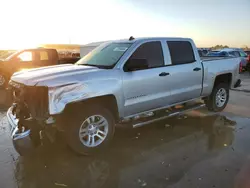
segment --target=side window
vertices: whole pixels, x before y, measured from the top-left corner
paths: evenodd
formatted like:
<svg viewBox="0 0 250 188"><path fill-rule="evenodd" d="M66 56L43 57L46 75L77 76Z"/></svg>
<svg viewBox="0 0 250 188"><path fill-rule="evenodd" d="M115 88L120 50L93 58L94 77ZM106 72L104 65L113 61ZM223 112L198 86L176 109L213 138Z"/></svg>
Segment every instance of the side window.
<svg viewBox="0 0 250 188"><path fill-rule="evenodd" d="M41 61L45 61L49 60L48 53L47 51L40 51L40 59Z"/></svg>
<svg viewBox="0 0 250 188"><path fill-rule="evenodd" d="M185 64L189 63L193 63L195 60L195 58L192 46L190 42L186 41L169 41L167 42L169 49L170 53L173 66L174 65Z"/></svg>
<svg viewBox="0 0 250 188"><path fill-rule="evenodd" d="M230 55L228 53L223 51L224 52L220 52L219 55L220 56L226 57Z"/></svg>
<svg viewBox="0 0 250 188"><path fill-rule="evenodd" d="M240 57L240 53L238 51L234 51L234 56L239 57Z"/></svg>
<svg viewBox="0 0 250 188"><path fill-rule="evenodd" d="M237 53L241 54L240 55L240 57L247 57L247 54L244 52L241 51Z"/></svg>
<svg viewBox="0 0 250 188"><path fill-rule="evenodd" d="M164 66L164 62L163 53L162 49L161 42L147 42L138 47L135 52L134 52L130 58L131 59L137 59L142 60L142 59L147 61L149 69L150 68L154 68Z"/></svg>
<svg viewBox="0 0 250 188"><path fill-rule="evenodd" d="M235 56L234 52L229 52L229 55Z"/></svg>
<svg viewBox="0 0 250 188"><path fill-rule="evenodd" d="M33 57L32 59L32 52L28 51L24 51L26 52L22 52L22 53L18 55L18 57L22 63L23 62L32 61Z"/></svg>

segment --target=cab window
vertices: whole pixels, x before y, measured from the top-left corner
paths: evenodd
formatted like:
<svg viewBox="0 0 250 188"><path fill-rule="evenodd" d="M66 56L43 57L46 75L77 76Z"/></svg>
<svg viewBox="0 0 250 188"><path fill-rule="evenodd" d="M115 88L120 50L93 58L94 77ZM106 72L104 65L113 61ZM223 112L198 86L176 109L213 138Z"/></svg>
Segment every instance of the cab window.
<svg viewBox="0 0 250 188"><path fill-rule="evenodd" d="M32 56L32 52L28 51L24 51L26 52L22 52L22 53L18 55L19 60L22 62L32 61L33 57Z"/></svg>
<svg viewBox="0 0 250 188"><path fill-rule="evenodd" d="M41 61L45 61L49 60L48 53L47 51L40 51L40 59Z"/></svg>
<svg viewBox="0 0 250 188"><path fill-rule="evenodd" d="M190 42L186 41L168 41L167 44L169 48L170 53L172 62L173 65L177 65L191 63L195 62L195 58L192 46Z"/></svg>
<svg viewBox="0 0 250 188"><path fill-rule="evenodd" d="M148 64L149 68L154 68L164 66L164 62L163 53L161 45L161 42L157 41L153 41L155 42L148 42L143 44L139 47L136 50L132 55L130 58L131 59L146 59Z"/></svg>

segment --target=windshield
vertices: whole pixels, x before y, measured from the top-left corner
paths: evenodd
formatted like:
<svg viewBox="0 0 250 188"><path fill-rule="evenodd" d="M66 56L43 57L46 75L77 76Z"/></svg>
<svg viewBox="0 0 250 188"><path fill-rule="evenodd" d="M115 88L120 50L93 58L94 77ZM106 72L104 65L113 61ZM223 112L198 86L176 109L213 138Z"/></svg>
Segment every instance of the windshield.
<svg viewBox="0 0 250 188"><path fill-rule="evenodd" d="M247 53L246 53L243 51L239 51L241 57L247 57Z"/></svg>
<svg viewBox="0 0 250 188"><path fill-rule="evenodd" d="M10 59L11 61L12 57L16 56L16 54L20 53L20 51L16 51L16 52L8 56L5 60L9 61Z"/></svg>
<svg viewBox="0 0 250 188"><path fill-rule="evenodd" d="M114 66L118 61L131 45L131 43L107 43L98 47L81 59L75 64L80 65L87 65L100 67L105 68L105 67L110 68L114 67Z"/></svg>

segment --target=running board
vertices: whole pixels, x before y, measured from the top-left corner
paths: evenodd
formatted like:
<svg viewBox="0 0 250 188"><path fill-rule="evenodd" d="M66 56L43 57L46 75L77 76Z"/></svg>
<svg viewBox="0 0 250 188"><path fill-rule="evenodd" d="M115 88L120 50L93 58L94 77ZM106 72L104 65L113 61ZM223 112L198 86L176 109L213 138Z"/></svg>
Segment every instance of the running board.
<svg viewBox="0 0 250 188"><path fill-rule="evenodd" d="M133 123L133 128L136 128L141 127L145 125L153 123L159 121L172 117L177 115L181 115L183 113L188 112L188 111L197 109L201 108L205 106L205 104L199 104L198 106L194 106L190 108L178 111L179 112L175 112L168 114L168 115L153 119L152 119L148 121L138 123L134 124Z"/></svg>

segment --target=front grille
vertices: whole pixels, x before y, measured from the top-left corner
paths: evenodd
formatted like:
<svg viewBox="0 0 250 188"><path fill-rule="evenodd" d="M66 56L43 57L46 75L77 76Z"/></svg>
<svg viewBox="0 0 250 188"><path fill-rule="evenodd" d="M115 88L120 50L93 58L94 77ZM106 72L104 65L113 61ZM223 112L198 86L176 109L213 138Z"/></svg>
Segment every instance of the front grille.
<svg viewBox="0 0 250 188"><path fill-rule="evenodd" d="M35 86L33 87L26 87L25 90L25 100L32 117L39 119L47 118L48 116L48 89L47 87Z"/></svg>
<svg viewBox="0 0 250 188"><path fill-rule="evenodd" d="M48 88L43 86L27 86L11 81L10 80L9 86L10 84L10 88L12 91L14 99L14 102L19 103L24 103L28 108L30 115L31 113L32 118L39 119L46 119L48 116Z"/></svg>

